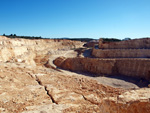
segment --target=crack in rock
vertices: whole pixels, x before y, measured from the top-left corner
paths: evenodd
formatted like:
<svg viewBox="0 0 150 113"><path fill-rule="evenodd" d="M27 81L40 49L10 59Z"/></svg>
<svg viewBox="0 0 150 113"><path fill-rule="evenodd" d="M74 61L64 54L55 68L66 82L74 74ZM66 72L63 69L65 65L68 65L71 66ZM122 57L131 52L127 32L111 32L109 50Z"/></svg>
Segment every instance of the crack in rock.
<svg viewBox="0 0 150 113"><path fill-rule="evenodd" d="M58 104L53 97L49 92L50 91L48 91L46 86L44 86L45 90L47 93L47 94L51 99L53 103Z"/></svg>
<svg viewBox="0 0 150 113"><path fill-rule="evenodd" d="M53 103L58 104L53 97L49 92L50 91L48 91L46 86L42 85L42 83L37 76L36 74L34 77L33 76L33 75L29 73L28 73L30 76L36 80L39 85L43 86L47 94L51 99Z"/></svg>

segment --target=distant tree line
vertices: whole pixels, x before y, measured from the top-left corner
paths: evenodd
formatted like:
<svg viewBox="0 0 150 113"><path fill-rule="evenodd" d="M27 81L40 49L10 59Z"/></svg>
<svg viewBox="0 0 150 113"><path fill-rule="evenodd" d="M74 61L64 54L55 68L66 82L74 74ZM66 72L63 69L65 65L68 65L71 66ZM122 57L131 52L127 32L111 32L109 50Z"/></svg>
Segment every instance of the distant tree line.
<svg viewBox="0 0 150 113"><path fill-rule="evenodd" d="M5 36L9 38L17 38L30 39L42 39L42 37L40 35L39 37L35 36L17 36L16 34L12 34L8 35L3 34L3 36Z"/></svg>
<svg viewBox="0 0 150 113"><path fill-rule="evenodd" d="M88 42L93 40L97 40L98 39L90 38L44 38L40 36L17 36L16 34L12 34L8 35L4 34L2 35L5 36L9 38L17 38L30 39L59 39L57 40L61 39L72 40L77 41ZM122 41L120 39L114 38L101 38L106 42L113 42Z"/></svg>
<svg viewBox="0 0 150 113"><path fill-rule="evenodd" d="M58 38L60 39L64 39L76 41L87 42L91 41L92 40L96 40L92 38Z"/></svg>
<svg viewBox="0 0 150 113"><path fill-rule="evenodd" d="M77 41L88 42L93 40L97 40L99 39L89 38L58 38L61 39L65 39ZM101 38L106 42L113 42L122 41L122 40L115 38Z"/></svg>
<svg viewBox="0 0 150 113"><path fill-rule="evenodd" d="M122 40L115 38L102 38L104 42L115 42L122 41Z"/></svg>
<svg viewBox="0 0 150 113"><path fill-rule="evenodd" d="M61 39L72 40L77 41L88 42L94 39L92 38L44 38L40 36L39 37L35 36L17 36L16 34L12 34L8 35L4 34L2 35L5 36L9 38L17 38L30 39Z"/></svg>

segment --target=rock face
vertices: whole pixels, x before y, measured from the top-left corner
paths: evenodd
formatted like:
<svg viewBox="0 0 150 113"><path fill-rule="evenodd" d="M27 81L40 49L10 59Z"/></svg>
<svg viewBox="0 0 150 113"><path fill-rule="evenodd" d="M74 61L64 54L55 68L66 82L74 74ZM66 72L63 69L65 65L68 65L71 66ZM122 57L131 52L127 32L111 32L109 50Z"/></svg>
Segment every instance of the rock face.
<svg viewBox="0 0 150 113"><path fill-rule="evenodd" d="M144 98L150 94L148 94L149 90L150 89L141 89L139 90L134 90L133 92L133 90L125 92L122 94L117 96L117 98L113 98L109 97L108 99L104 100L104 102L102 106L103 112L114 113L114 112L125 113L129 112L132 113L142 113L140 112L148 113L150 110L149 111L150 103L148 100L147 102L147 98Z"/></svg>
<svg viewBox="0 0 150 113"><path fill-rule="evenodd" d="M119 75L117 76L123 75L138 78L142 78L150 81L150 59L105 59L87 58L70 58L58 57L54 62L55 65L64 69L72 71L81 72L88 72L93 73L98 75L96 76L105 75Z"/></svg>
<svg viewBox="0 0 150 113"><path fill-rule="evenodd" d="M12 62L16 61L19 62L23 62L30 65L36 65L36 63L42 62L42 60L47 58L52 54L53 54L58 51L63 51L72 49L77 48L83 45L84 44L78 41L60 40L47 40L49 39L38 40L20 39L10 39L6 37L2 36L0 36L0 50L1 48L0 55L0 61L3 62Z"/></svg>
<svg viewBox="0 0 150 113"><path fill-rule="evenodd" d="M90 69L94 71L94 67L88 67L89 65L93 65L90 61L99 64L99 62L95 61L94 62L90 59L84 60L84 62L73 57L74 60L65 58L66 57L72 57L76 56L76 53L69 49L80 47L84 44L83 43L74 41L62 40L37 40L15 39L10 39L1 36L0 39L0 63L0 112L5 113L68 113L72 112L85 113L83 112L92 113L94 112L99 113L117 113L115 112L123 113L127 112L136 113L142 113L140 112L149 113L150 111L150 89L148 88L133 89L127 90L119 88L115 88L108 86L100 84L95 80L91 78L82 75L69 72L65 72L64 70L58 69L55 66L52 62L55 57L62 56L66 56L57 58L54 62L58 66L73 69L81 70L84 67L80 65L85 65ZM103 67L103 72L110 72L109 69L113 68L113 65L116 65L115 61L106 61L106 63L102 62L107 69L106 71ZM89 60L88 64L84 63ZM72 63L75 62L76 66ZM107 66L110 62L111 65Z"/></svg>
<svg viewBox="0 0 150 113"><path fill-rule="evenodd" d="M150 58L150 38L145 38L141 39L138 39L130 40L115 42L104 42L101 38L99 41L99 48L93 48L92 53L93 56L99 58Z"/></svg>
<svg viewBox="0 0 150 113"><path fill-rule="evenodd" d="M97 49L93 48L92 51L92 56L93 56L97 58L150 58L150 49Z"/></svg>
<svg viewBox="0 0 150 113"><path fill-rule="evenodd" d="M147 49L145 48L150 49L150 38L142 38L144 39L139 39L129 40L117 42L104 42L101 38L99 41L99 48L102 49L144 49L142 48Z"/></svg>

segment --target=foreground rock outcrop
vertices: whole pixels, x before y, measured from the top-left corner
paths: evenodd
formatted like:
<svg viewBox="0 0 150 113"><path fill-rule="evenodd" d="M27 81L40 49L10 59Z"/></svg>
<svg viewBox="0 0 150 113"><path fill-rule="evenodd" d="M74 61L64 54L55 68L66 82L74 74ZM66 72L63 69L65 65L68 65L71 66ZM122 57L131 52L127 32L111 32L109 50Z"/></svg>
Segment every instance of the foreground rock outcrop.
<svg viewBox="0 0 150 113"><path fill-rule="evenodd" d="M19 63L19 64L7 63L0 65L1 71L1 75L0 79L1 83L0 110L7 113L13 112L21 112L25 113L36 112L40 113L41 112L48 112L46 113L52 112L56 113L63 112L75 112L77 111L81 113L84 112L90 112L88 113L97 112L103 113L108 112L118 112L122 113L127 112L140 113L141 111L145 113L149 113L150 102L149 97L150 89L148 88L133 90L125 90L102 85L98 83L90 78L82 76L74 75L68 75L61 73L63 72L58 72L54 70L41 67L33 67L24 65Z"/></svg>

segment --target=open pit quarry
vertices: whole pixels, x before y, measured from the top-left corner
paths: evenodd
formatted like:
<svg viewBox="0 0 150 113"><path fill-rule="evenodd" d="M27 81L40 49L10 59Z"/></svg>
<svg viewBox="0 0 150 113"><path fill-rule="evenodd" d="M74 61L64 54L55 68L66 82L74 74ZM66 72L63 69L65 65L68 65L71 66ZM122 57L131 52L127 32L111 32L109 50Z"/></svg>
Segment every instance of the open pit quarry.
<svg viewBox="0 0 150 113"><path fill-rule="evenodd" d="M104 42L100 39L98 48L93 47L92 49L84 47L85 42L56 39L31 39L33 40L16 38L12 39L2 36L0 36L0 112L3 113L150 113L150 58L150 39L139 39L117 42Z"/></svg>

